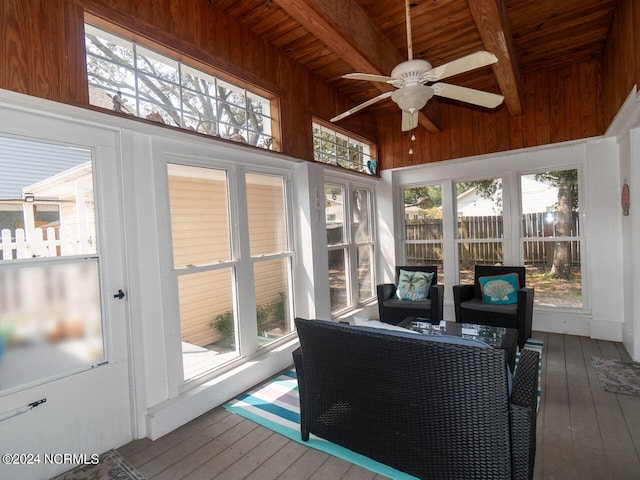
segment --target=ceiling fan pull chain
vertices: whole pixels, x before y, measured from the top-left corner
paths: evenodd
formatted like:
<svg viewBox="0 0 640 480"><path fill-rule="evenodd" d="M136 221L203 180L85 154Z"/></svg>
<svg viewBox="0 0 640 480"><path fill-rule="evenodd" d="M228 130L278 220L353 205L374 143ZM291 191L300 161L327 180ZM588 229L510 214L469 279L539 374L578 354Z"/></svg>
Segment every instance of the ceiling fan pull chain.
<svg viewBox="0 0 640 480"><path fill-rule="evenodd" d="M413 155L412 141L413 143L416 139L413 128L410 132L410 140L409 155Z"/></svg>

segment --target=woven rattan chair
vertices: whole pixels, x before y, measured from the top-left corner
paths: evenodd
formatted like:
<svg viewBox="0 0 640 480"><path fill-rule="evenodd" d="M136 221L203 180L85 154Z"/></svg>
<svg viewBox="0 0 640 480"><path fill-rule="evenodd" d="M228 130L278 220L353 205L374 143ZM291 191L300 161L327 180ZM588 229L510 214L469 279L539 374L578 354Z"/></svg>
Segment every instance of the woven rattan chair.
<svg viewBox="0 0 640 480"><path fill-rule="evenodd" d="M411 316L424 318L436 323L443 319L443 309L444 285L437 284L437 266L398 266L396 269L395 284L390 283L377 285L377 293L379 317L380 321L396 325ZM430 273L434 273L431 285L429 289L429 294L428 298L424 300L414 301L402 300L395 297L400 269L410 271L417 271Z"/></svg>
<svg viewBox="0 0 640 480"><path fill-rule="evenodd" d="M456 321L463 323L469 323L501 327L518 329L518 345L522 349L527 339L531 336L534 298L534 289L526 286L526 269L522 266L491 266L475 265L474 285L457 285L453 287L453 291ZM508 274L517 272L519 280L519 288L517 292L517 303L504 305L483 304L481 287L478 279L484 277Z"/></svg>
<svg viewBox="0 0 640 480"><path fill-rule="evenodd" d="M509 375L503 350L436 342L423 335L382 331L324 321L295 318L301 347L293 353L299 386L302 440L307 441L311 433L414 476L431 479L532 479L536 441L536 406L538 353L527 350L522 352L510 395L508 384Z"/></svg>

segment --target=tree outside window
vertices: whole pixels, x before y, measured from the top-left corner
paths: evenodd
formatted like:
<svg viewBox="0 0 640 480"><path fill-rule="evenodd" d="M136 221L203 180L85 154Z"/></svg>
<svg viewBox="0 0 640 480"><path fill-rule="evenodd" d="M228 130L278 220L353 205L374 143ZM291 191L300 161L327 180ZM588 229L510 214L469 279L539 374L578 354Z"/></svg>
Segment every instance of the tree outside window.
<svg viewBox="0 0 640 480"><path fill-rule="evenodd" d="M131 41L85 23L85 39L87 74L90 104L209 135L216 136L268 149L273 149L270 100L257 94Z"/></svg>
<svg viewBox="0 0 640 480"><path fill-rule="evenodd" d="M570 169L521 175L522 227L522 239L524 263L527 267L527 283L536 289L535 299L536 305L557 307L582 308L582 280L581 263L582 240L580 233L580 213L578 169Z"/></svg>

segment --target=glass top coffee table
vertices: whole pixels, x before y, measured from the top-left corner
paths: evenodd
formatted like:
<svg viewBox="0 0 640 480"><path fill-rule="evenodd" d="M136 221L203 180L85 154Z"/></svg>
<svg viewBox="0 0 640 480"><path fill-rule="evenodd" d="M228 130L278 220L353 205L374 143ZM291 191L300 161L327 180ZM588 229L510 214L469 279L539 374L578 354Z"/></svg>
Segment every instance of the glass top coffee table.
<svg viewBox="0 0 640 480"><path fill-rule="evenodd" d="M505 350L506 359L512 371L514 369L518 335L518 330L509 328L463 323L459 323L451 321L441 321L438 323L432 323L427 319L423 319L411 316L400 322L399 326L425 334L436 335L449 335L480 340L486 343L492 347Z"/></svg>

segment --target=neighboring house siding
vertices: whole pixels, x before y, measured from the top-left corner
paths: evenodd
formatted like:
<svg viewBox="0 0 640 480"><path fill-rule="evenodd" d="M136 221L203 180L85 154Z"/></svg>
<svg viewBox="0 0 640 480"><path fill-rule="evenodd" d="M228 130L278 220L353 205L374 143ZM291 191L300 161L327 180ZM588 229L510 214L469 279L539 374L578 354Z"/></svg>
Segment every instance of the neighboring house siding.
<svg viewBox="0 0 640 480"><path fill-rule="evenodd" d="M201 264L203 258L213 259L228 258L227 200L222 179L219 188L212 187L212 179L201 180L190 177L170 176L172 223L172 237L174 249L174 264L179 265ZM182 340L195 345L204 346L217 341L221 336L217 330L209 326L209 322L233 307L232 291L225 289L210 288L211 284L228 285L228 276L232 271L225 269L191 275L181 275L179 282L179 295L189 307L180 310ZM255 281L270 287L261 289L256 299L257 306L278 299L280 291L287 293L277 261L261 267ZM281 229L285 225L274 225L274 219L267 216L261 216L262 225L255 225L256 236L252 233L250 241L252 250L273 252L276 247L275 239L282 236ZM254 187L249 194L259 196L259 202L266 203L282 202L282 191L268 186ZM202 209L194 210L186 205L193 205L194 198L201 200ZM198 236L190 234L199 230ZM203 243L202 238L209 239Z"/></svg>
<svg viewBox="0 0 640 480"><path fill-rule="evenodd" d="M24 140L4 136L0 138L0 167L2 171L0 178L0 199L15 199L22 198L23 187L39 182L66 170L86 162L87 156L86 150L76 150L65 146L39 143L29 139L29 143L25 144ZM25 145L29 146L28 150Z"/></svg>

